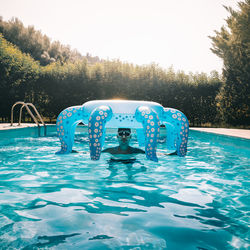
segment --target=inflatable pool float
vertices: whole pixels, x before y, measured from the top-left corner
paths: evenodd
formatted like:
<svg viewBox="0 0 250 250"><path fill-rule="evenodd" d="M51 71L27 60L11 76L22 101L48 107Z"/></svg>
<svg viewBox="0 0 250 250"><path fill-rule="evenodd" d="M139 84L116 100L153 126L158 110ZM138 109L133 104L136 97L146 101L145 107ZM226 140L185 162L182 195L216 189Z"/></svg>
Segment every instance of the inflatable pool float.
<svg viewBox="0 0 250 250"><path fill-rule="evenodd" d="M105 128L131 128L136 129L137 137L140 146L145 146L145 152L147 159L154 161L158 161L157 154L156 156L157 145L160 129L160 125L165 125L167 132L166 148L170 150L176 150L178 156L185 156L187 151L187 145L189 129L189 125L188 120L184 114L180 111L172 108L165 108L157 102L142 101L120 100L99 100L95 101L89 101L80 106L74 106L67 108L60 113L57 119L57 134L61 142L61 150L57 153L71 153L74 140L75 127L81 122L88 125L88 131L90 151L90 156L92 160L99 160L104 142L105 138Z"/></svg>

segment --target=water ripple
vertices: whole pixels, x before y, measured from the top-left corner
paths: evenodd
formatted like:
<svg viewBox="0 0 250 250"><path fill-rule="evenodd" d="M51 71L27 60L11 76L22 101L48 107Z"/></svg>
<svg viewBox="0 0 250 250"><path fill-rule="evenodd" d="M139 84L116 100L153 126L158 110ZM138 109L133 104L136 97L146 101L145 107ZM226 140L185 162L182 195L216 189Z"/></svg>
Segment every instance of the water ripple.
<svg viewBox="0 0 250 250"><path fill-rule="evenodd" d="M148 162L143 155L137 157L137 162L132 166L120 163L109 166L109 155L102 155L99 162L94 162L89 159L88 148L88 141L85 135L80 134L76 136L75 149L78 153L66 155L54 155L60 146L56 137L26 138L11 139L1 143L0 154L0 249L36 249L40 248L65 249L75 248L80 249L166 249L222 249L247 248L249 244L249 175L250 151L249 142L195 132L190 134L189 151L186 158L180 158L176 156L160 156L158 163ZM107 145L114 146L115 135L107 136ZM164 144L159 144L159 151L164 152ZM135 138L133 138L132 145L137 146Z"/></svg>

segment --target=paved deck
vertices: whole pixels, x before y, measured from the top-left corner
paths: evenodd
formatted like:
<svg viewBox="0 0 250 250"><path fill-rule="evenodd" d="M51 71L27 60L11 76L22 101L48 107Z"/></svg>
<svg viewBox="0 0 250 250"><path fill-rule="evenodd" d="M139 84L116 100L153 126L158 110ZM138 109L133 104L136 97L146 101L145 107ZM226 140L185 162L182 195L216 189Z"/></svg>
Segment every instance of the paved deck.
<svg viewBox="0 0 250 250"><path fill-rule="evenodd" d="M237 137L248 139L250 139L250 130L246 129L236 129L218 128L195 128L191 127L190 130L195 130L204 132L213 133L224 135L232 136ZM10 126L10 123L0 123L0 130L4 130L15 129L19 128L32 127L36 126L36 124L34 123L22 123L19 127L17 123L14 123L13 126Z"/></svg>
<svg viewBox="0 0 250 250"><path fill-rule="evenodd" d="M250 130L246 129L236 129L218 128L190 128L190 130L195 130L204 132L213 133L224 135L232 136L237 137L248 139L250 139Z"/></svg>
<svg viewBox="0 0 250 250"><path fill-rule="evenodd" d="M0 130L4 130L15 129L21 128L32 127L38 126L34 123L22 123L19 127L18 123L14 123L13 126L10 126L10 123L0 123Z"/></svg>

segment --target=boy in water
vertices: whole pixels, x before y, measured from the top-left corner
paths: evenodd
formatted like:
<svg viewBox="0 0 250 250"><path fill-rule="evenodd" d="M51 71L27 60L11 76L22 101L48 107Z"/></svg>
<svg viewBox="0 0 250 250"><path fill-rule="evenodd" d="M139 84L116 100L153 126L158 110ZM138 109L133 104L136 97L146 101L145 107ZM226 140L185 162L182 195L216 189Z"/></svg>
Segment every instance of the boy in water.
<svg viewBox="0 0 250 250"><path fill-rule="evenodd" d="M129 146L130 141L132 136L131 135L131 129L129 128L119 128L118 130L117 137L119 144L119 146L105 149L101 152L105 153L109 153L113 155L118 156L118 155L120 156L116 158L123 159L130 159L132 154L144 154L145 152L145 151L138 148L136 148Z"/></svg>
<svg viewBox="0 0 250 250"><path fill-rule="evenodd" d="M119 128L118 131L117 137L119 144L119 146L105 149L101 152L105 153L109 153L116 157L115 158L111 158L111 160L115 161L134 160L136 159L130 157L136 154L145 154L145 151L141 149L129 146L129 143L132 136L131 135L131 129L129 128ZM160 153L158 154L171 155L176 155L176 151L175 152L164 154L165 153Z"/></svg>

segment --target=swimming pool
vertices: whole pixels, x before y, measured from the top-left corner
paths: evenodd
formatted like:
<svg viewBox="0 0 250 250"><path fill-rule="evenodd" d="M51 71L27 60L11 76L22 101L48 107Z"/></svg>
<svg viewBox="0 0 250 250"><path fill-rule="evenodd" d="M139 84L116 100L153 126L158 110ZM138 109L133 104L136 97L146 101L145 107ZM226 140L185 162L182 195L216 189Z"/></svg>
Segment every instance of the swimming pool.
<svg viewBox="0 0 250 250"><path fill-rule="evenodd" d="M76 135L75 148L79 152L66 155L54 155L61 146L52 126L47 137L38 137L35 128L23 130L16 131L0 133L0 248L34 249L41 248L64 249L182 249L246 249L249 245L249 186L250 140L236 138L194 131L190 132L187 157L160 155L158 163L146 160L144 155L137 156L137 161L131 165L121 163L109 164L109 154L102 154L100 161L90 161L88 151L88 143L85 129L79 129ZM111 133L106 136L105 146L115 146L115 134ZM159 143L158 152L164 152L163 145ZM132 145L137 147L137 142L133 136Z"/></svg>

